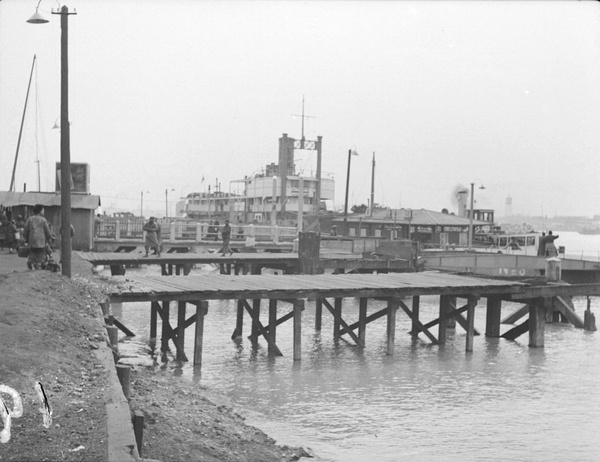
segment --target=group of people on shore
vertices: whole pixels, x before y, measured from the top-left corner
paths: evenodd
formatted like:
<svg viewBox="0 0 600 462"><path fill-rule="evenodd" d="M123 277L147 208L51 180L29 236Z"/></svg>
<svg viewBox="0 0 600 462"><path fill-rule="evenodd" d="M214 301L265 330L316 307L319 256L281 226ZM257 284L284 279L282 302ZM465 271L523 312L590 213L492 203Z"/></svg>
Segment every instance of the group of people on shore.
<svg viewBox="0 0 600 462"><path fill-rule="evenodd" d="M52 228L44 216L44 206L40 204L36 204L33 208L33 215L24 220L22 216L18 215L15 220L8 219L6 212L0 209L0 228L4 235L4 241L10 253L18 252L21 257L20 248L26 251L23 256L27 255L27 267L34 270L39 269L49 269L58 270L59 265L54 262L52 245L56 240L56 236ZM71 238L75 233L73 225L71 225Z"/></svg>

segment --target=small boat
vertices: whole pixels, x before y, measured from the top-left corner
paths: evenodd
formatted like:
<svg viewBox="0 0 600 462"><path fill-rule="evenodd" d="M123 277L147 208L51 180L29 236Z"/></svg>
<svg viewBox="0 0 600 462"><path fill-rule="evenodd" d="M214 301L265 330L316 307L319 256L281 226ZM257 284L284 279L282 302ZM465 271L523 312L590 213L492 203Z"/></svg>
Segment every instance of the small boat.
<svg viewBox="0 0 600 462"><path fill-rule="evenodd" d="M600 227L595 227L597 228L583 228L578 231L580 233L578 234L591 235L599 235L600 233Z"/></svg>

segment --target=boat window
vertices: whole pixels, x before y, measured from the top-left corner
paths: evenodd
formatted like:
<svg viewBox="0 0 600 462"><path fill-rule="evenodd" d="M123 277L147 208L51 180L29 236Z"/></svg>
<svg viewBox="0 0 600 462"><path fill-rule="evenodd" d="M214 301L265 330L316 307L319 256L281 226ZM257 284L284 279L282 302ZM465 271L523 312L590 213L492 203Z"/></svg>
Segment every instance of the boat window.
<svg viewBox="0 0 600 462"><path fill-rule="evenodd" d="M535 244L535 236L528 236L527 239L527 245L530 246L534 246Z"/></svg>
<svg viewBox="0 0 600 462"><path fill-rule="evenodd" d="M517 242L518 245L522 247L525 246L525 237L523 236L519 236L521 237L515 237L513 240Z"/></svg>
<svg viewBox="0 0 600 462"><path fill-rule="evenodd" d="M499 246L503 247L507 245L508 243L508 241L506 237L500 237L499 240Z"/></svg>

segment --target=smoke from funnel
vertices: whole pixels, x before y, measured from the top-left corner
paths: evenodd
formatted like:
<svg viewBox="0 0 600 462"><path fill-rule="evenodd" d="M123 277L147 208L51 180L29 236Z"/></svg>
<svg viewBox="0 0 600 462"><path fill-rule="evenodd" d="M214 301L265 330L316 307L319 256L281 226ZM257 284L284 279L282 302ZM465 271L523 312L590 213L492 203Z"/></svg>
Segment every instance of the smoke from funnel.
<svg viewBox="0 0 600 462"><path fill-rule="evenodd" d="M469 192L468 188L460 184L458 184L454 189L452 193L451 200L452 204L457 207L457 214L460 216L467 216L467 205L469 197Z"/></svg>

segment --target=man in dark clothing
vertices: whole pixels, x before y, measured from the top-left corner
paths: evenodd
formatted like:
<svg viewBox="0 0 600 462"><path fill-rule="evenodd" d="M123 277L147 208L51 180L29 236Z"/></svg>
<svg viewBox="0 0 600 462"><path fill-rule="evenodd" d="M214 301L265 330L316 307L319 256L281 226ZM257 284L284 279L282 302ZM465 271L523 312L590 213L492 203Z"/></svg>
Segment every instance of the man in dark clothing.
<svg viewBox="0 0 600 462"><path fill-rule="evenodd" d="M548 231L548 236L546 236L545 255L549 257L555 257L558 255L556 247L554 244L554 240L555 240L559 237L558 235L554 236L553 235L552 231Z"/></svg>
<svg viewBox="0 0 600 462"><path fill-rule="evenodd" d="M546 239L546 235L545 232L542 232L542 234L540 238L539 239L537 254L537 256L544 256L545 254Z"/></svg>
<svg viewBox="0 0 600 462"><path fill-rule="evenodd" d="M225 224L221 231L223 242L222 252L222 256L225 256L226 252L232 255L232 251L230 247L231 228L228 220L225 220Z"/></svg>

